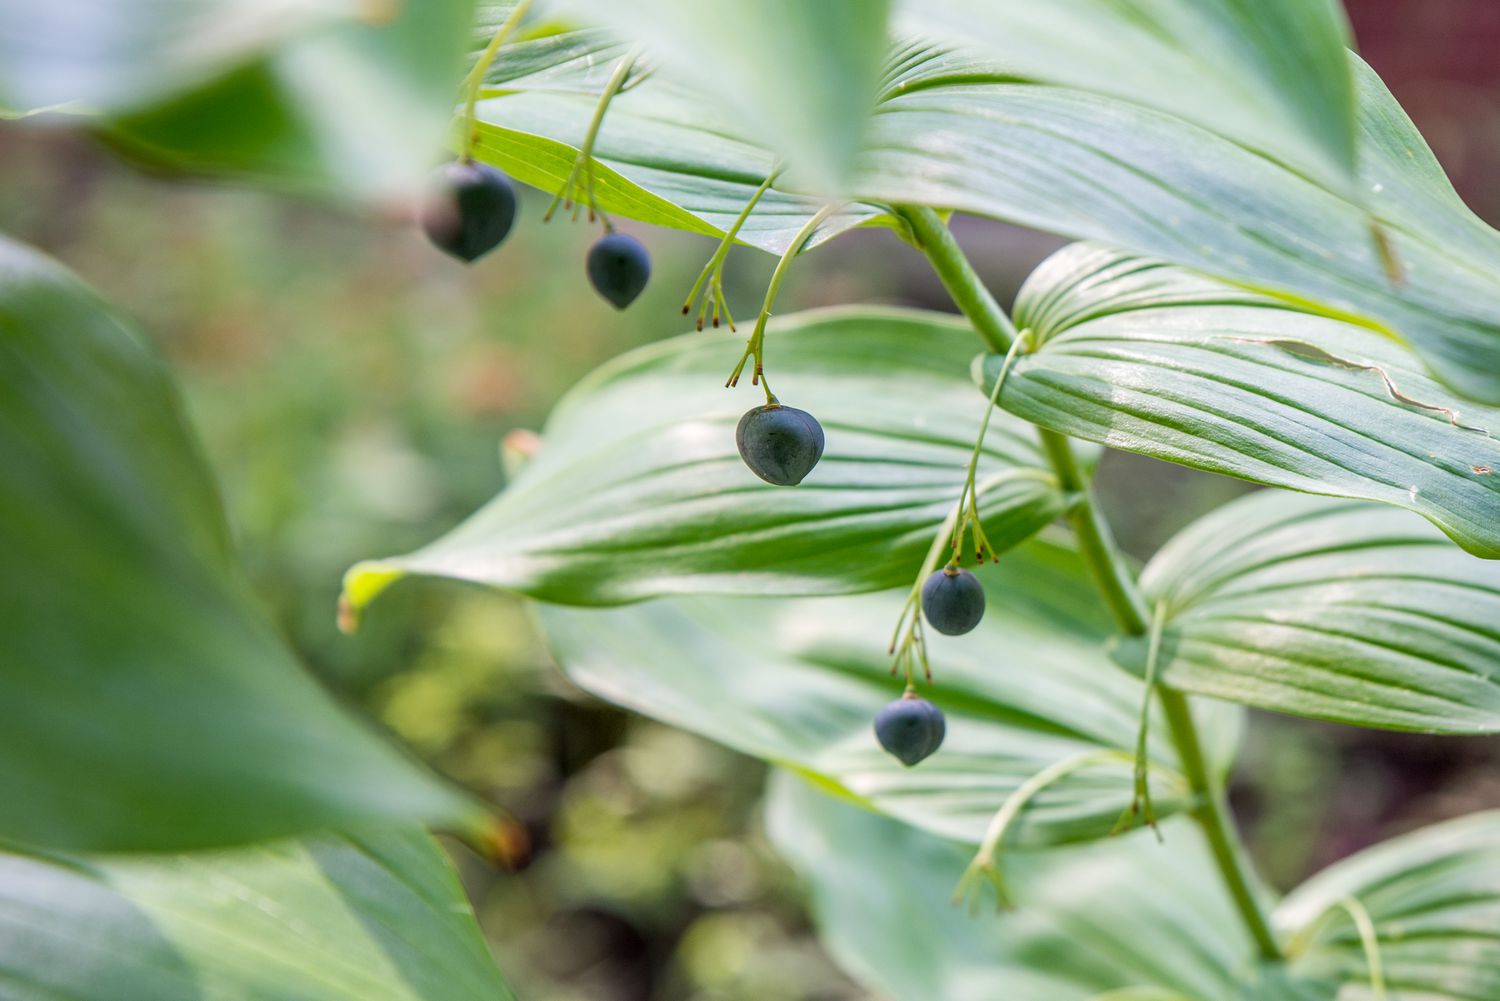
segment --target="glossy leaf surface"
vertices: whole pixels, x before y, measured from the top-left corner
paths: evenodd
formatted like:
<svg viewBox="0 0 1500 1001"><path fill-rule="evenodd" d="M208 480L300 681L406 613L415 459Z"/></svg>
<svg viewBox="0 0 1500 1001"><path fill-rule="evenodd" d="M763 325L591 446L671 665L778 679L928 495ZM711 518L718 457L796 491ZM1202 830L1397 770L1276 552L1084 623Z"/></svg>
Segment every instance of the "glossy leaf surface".
<svg viewBox="0 0 1500 1001"><path fill-rule="evenodd" d="M799 487L775 487L762 482L740 461L734 431L741 414L765 400L746 378L736 393L722 386L744 343L720 330L672 339L623 355L581 382L557 407L544 432L540 453L500 496L444 538L413 554L359 564L346 577L346 593L357 608L405 573L444 576L502 587L555 603L597 605L682 593L835 594L887 588L909 580L958 497L985 406L965 377L975 341L972 332L950 317L932 313L851 309L801 314L773 322L765 344L768 370L781 401L812 413L823 425L827 444L820 463ZM1003 550L1033 535L1061 512L1064 502L1028 426L1002 417L991 423L980 468L982 512L992 543Z"/></svg>
<svg viewBox="0 0 1500 1001"><path fill-rule="evenodd" d="M1400 345L1360 324L1286 308L1279 302L1173 268L1089 245L1075 245L1050 258L1030 277L1017 306L1017 322L1032 329L1042 346L1016 363L1000 402L1008 411L1065 433L1196 467L1297 490L1382 501L1424 514L1473 554L1500 557L1500 438L1500 409L1463 401L1427 375L1420 360ZM985 369L992 378L1002 360L991 356Z"/></svg>
<svg viewBox="0 0 1500 1001"><path fill-rule="evenodd" d="M574 682L603 698L815 777L824 786L928 831L976 844L1006 797L1043 768L1079 754L1134 747L1142 685L1108 662L1101 649L1108 631L1077 555L1058 543L1036 540L978 573L987 584L989 611L974 631L958 639L932 635L928 641L937 684L920 689L948 718L943 747L915 768L905 768L878 746L871 725L880 708L900 695L902 682L890 676L886 643L905 594L894 592L835 599L669 599L599 611L540 606L537 612L557 660ZM1046 789L1022 814L1006 843L1043 844L1105 836L1130 802L1130 761L1127 753L1116 760L1098 762ZM1156 806L1164 816L1187 803L1169 745L1153 742L1152 754L1158 761ZM1217 707L1215 759L1222 763L1233 757L1236 711Z"/></svg>
<svg viewBox="0 0 1500 1001"><path fill-rule="evenodd" d="M1168 617L1160 665L1163 681L1186 690L1272 710L1361 725L1447 733L1486 733L1500 730L1500 564L1466 555L1429 525L1409 513L1365 502L1332 500L1270 491L1254 494L1215 511L1178 534L1149 564L1141 580L1149 600L1166 604Z"/></svg>

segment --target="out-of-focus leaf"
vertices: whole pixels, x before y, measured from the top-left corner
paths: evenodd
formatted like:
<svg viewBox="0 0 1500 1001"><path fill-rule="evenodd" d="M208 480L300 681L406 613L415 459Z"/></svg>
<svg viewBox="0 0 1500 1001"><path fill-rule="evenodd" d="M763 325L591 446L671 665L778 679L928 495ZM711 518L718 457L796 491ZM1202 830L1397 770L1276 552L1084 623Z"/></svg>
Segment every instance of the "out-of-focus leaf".
<svg viewBox="0 0 1500 1001"><path fill-rule="evenodd" d="M10 1001L53 1001L60 998L108 998L123 1001L200 1001L205 998L317 1001L507 1001L512 997L495 968L450 864L426 834L406 830L360 836L328 837L179 856L122 857L108 860L0 851L0 993Z"/></svg>
<svg viewBox="0 0 1500 1001"><path fill-rule="evenodd" d="M1035 540L979 573L988 593L988 612L978 628L958 640L935 635L929 640L936 684L922 690L948 717L943 747L915 769L905 768L877 745L871 726L877 711L900 694L902 683L890 676L886 643L905 594L894 592L828 600L671 598L600 611L539 605L537 612L557 661L576 684L608 700L815 777L821 785L928 831L970 843L979 843L993 814L1022 783L1056 761L1091 752L1132 748L1143 694L1141 684L1108 662L1101 645L1109 630L1077 554L1057 543ZM1047 844L1104 836L1130 802L1129 754L1122 760L1096 763L1048 788L1022 814L1006 843ZM1157 767L1155 805L1164 816L1191 805L1185 787ZM1238 711L1219 706L1214 755L1222 768L1233 757ZM1150 752L1168 770L1176 767L1172 748L1162 740Z"/></svg>
<svg viewBox="0 0 1500 1001"><path fill-rule="evenodd" d="M1377 332L1346 320L1304 313L1271 299L1155 262L1088 245L1076 245L1061 251L1032 274L1018 300L1017 323L1034 331L1041 347L1015 364L1000 401L1008 411L1064 433L1212 471L1304 491L1381 501L1426 515L1469 552L1500 558L1500 444L1500 408L1466 403L1429 377L1412 352ZM997 373L1002 359L991 356L985 365L987 382Z"/></svg>
<svg viewBox="0 0 1500 1001"><path fill-rule="evenodd" d="M908 581L956 501L985 406L965 377L973 333L950 316L912 311L843 309L808 313L774 322L766 339L767 368L781 401L811 412L825 428L827 447L819 466L796 488L769 486L750 473L737 454L734 429L741 413L765 400L747 378L737 393L724 390L722 382L741 354L741 338L716 331L675 338L623 355L584 380L559 404L544 432L541 453L500 496L448 535L413 554L357 564L346 577L345 593L357 609L406 573L444 576L499 586L557 603L598 605L680 593L835 594L879 589ZM992 422L979 470L982 515L992 543L1003 550L1033 535L1058 515L1066 503L1027 425L1001 417Z"/></svg>
<svg viewBox="0 0 1500 1001"><path fill-rule="evenodd" d="M1431 826L1375 846L1331 866L1292 892L1275 912L1275 922L1295 946L1295 968L1346 982L1341 999L1364 1001L1374 997L1366 953L1355 922L1343 902L1354 900L1373 924L1388 997L1414 1001L1472 1001L1500 996L1500 879L1500 812L1490 811Z"/></svg>
<svg viewBox="0 0 1500 1001"><path fill-rule="evenodd" d="M386 24L346 23L297 34L257 60L201 86L107 123L106 133L126 150L172 168L208 173L221 173L350 195L393 199L413 195L440 154L452 120L464 49L469 37L474 0L424 0L399 3L399 14Z"/></svg>
<svg viewBox="0 0 1500 1001"><path fill-rule="evenodd" d="M818 193L830 196L846 194L849 172L875 102L880 69L886 55L888 0L756 0L636 0L628 5L606 0L572 0L573 4L598 23L612 27L619 36L640 43L659 73L683 82L734 125L736 133L765 145L788 164L789 176Z"/></svg>
<svg viewBox="0 0 1500 1001"><path fill-rule="evenodd" d="M0 597L0 837L69 850L171 850L229 843L380 819L468 825L483 819L478 807L425 772L341 709L296 662L255 609L234 562L218 499L164 368L85 287L55 264L20 245L0 240L0 550L5 555Z"/></svg>
<svg viewBox="0 0 1500 1001"><path fill-rule="evenodd" d="M1163 681L1178 688L1272 710L1361 725L1449 733L1484 733L1500 731L1500 564L1466 555L1429 525L1408 513L1366 502L1338 500L1264 491L1222 507L1181 532L1150 562L1141 580L1149 601L1164 603L1168 614L1160 663Z"/></svg>
<svg viewBox="0 0 1500 1001"><path fill-rule="evenodd" d="M135 0L129 4L108 0L49 0L43 3L8 3L0 6L0 103L20 112L57 106L80 111L120 111L133 109L206 81L278 42L330 23L375 12L355 0Z"/></svg>
<svg viewBox="0 0 1500 1001"><path fill-rule="evenodd" d="M1099 93L1166 111L1311 172L1337 188L1352 188L1356 156L1353 88L1347 54L1348 28L1337 0L1144 0L1124 4L1111 0L906 0L898 5L897 24L912 37L929 37L961 47L1021 78Z"/></svg>
<svg viewBox="0 0 1500 1001"><path fill-rule="evenodd" d="M1143 836L1011 858L1008 871L1020 906L1014 912L969 914L949 903L952 889L968 859L968 849L815 792L789 775L778 774L772 784L767 821L772 841L808 884L819 931L837 960L859 979L896 1001L1091 1001L1106 990L1158 988L1138 996L1159 1001L1166 990L1203 1001L1229 1001L1250 995L1260 975L1252 963L1253 949L1196 829L1178 821L1164 825L1165 845Z"/></svg>

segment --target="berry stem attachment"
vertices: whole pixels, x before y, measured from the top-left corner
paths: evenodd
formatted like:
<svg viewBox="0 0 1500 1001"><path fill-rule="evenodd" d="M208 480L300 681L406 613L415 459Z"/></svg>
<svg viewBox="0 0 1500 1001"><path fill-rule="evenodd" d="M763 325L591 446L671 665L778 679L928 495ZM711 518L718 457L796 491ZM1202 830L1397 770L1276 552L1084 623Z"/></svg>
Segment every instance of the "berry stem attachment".
<svg viewBox="0 0 1500 1001"><path fill-rule="evenodd" d="M476 126L476 105L484 79L500 48L524 18L531 6L532 0L521 0L497 30L461 84L461 89L465 95L465 106L462 145L462 159L468 161L473 159L473 149L477 141Z"/></svg>
<svg viewBox="0 0 1500 1001"><path fill-rule="evenodd" d="M976 476L985 437L1005 381L1019 353L1029 349L1032 334L1027 330L1019 333L1011 343L995 380L967 468L965 483L958 503L960 514L954 524L951 537L952 561L955 565L961 561L965 531L972 537L975 562L983 563L987 556L997 561L999 557L984 531L980 516Z"/></svg>
<svg viewBox="0 0 1500 1001"><path fill-rule="evenodd" d="M711 300L712 306L712 327L720 327L720 309L731 331L736 330L722 287L723 266L740 230L762 197L783 171L783 167L775 166L756 190L718 245L690 291L682 308L682 313L688 316L694 302L708 284L697 317L696 329L702 331Z"/></svg>
<svg viewBox="0 0 1500 1001"><path fill-rule="evenodd" d="M1131 803L1116 823L1111 835L1134 829L1139 818L1152 829L1160 843L1163 839L1154 814L1149 782L1148 740L1151 706L1155 693L1160 650L1166 615L1166 604L1159 601L1154 607L1150 629L1144 683L1144 690L1134 753L1134 783Z"/></svg>
<svg viewBox="0 0 1500 1001"><path fill-rule="evenodd" d="M595 164L593 149L610 102L621 89L641 54L641 49L637 47L631 50L620 60L602 92L579 150L569 174L544 214L543 222L549 221L559 204L573 212L572 218L576 222L581 206L587 201L589 221L602 220L606 232L614 232L614 227L597 203L594 191L594 176Z"/></svg>
<svg viewBox="0 0 1500 1001"><path fill-rule="evenodd" d="M822 207L803 226L792 239L773 271L758 318L741 357L726 383L726 389L736 386L748 361L753 357L755 363L752 374L752 385L763 385L768 405L777 402L765 377L763 359L763 343L766 324L771 315L771 311L792 259L796 257L821 224L841 208L842 203L831 203Z"/></svg>

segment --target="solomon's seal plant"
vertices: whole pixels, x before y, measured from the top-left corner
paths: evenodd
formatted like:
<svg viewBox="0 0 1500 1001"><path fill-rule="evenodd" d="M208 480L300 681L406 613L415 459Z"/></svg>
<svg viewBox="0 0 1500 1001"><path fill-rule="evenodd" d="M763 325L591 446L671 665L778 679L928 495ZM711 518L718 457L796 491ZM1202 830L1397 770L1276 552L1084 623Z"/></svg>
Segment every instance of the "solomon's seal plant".
<svg viewBox="0 0 1500 1001"><path fill-rule="evenodd" d="M503 493L454 532L413 553L358 562L345 576L341 622L351 630L378 595L407 575L447 576L528 595L562 669L586 690L777 764L766 815L772 840L808 884L821 931L854 973L897 1001L1330 1001L1384 997L1452 1001L1497 997L1500 813L1479 811L1375 845L1279 896L1242 845L1226 789L1247 707L1338 723L1451 735L1500 733L1500 237L1466 210L1396 100L1356 54L1336 0L1156 0L1149 5L951 0L500 2L432 0L375 25L272 18L253 32L221 5L142 4L118 39L42 17L0 34L0 110L78 114L118 146L191 169L411 204L436 244L470 261L504 240L515 210L508 177L604 229L585 267L597 291L622 308L642 291L651 262L616 217L717 240L681 308L697 329L611 361L570 392ZM372 977L362 995L452 1001L506 996L425 823L493 854L516 839L504 816L387 747L307 678L246 595L210 478L158 363L75 278L31 250L0 243L0 546L15 582L0 607L6 645L0 738L0 912L23 915L0 941L0 969L22 999L166 995L162 968L230 995L345 1001L350 989L307 972L329 955ZM1104 449L1125 450L1267 486L1187 526L1141 566L1120 553L1093 480ZM959 314L871 305L772 315L797 260L859 227L921 253ZM948 225L955 211L1020 223L1077 240L1036 266L1008 310L985 287ZM724 262L735 246L776 259L754 326L742 340L726 305ZM60 899L73 942L165 942L170 964L54 961ZM968 916L947 905L955 887L1022 911ZM238 902L266 897L288 921L243 921ZM443 160L437 191L420 202L421 177ZM288 926L329 929L315 951ZM747 372L764 401L728 394Z"/></svg>

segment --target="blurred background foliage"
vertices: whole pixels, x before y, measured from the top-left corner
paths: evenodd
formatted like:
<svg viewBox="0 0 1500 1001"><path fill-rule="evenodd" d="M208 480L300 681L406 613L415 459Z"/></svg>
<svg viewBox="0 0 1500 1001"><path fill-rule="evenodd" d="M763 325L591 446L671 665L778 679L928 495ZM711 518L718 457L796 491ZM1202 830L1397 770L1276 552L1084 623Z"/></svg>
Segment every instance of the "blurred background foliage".
<svg viewBox="0 0 1500 1001"><path fill-rule="evenodd" d="M680 301L712 246L698 237L633 229L651 245L656 269L645 295L619 315L587 289L581 262L594 228L540 220L546 196L528 191L513 237L480 265L467 269L431 249L394 206L383 217L327 204L149 176L79 135L9 125L0 130L0 216L7 231L61 258L135 319L173 360L216 470L259 596L314 670L449 774L507 807L528 825L532 858L517 874L497 873L455 848L488 936L519 993L533 1001L734 1001L766 998L829 1001L868 997L835 969L814 940L797 887L763 842L756 808L764 766L698 739L622 713L574 690L549 663L520 602L476 589L425 582L397 587L356 637L338 634L332 613L341 573L354 559L406 551L442 533L504 486L500 441L540 424L565 388L606 358L685 328ZM1496 739L1427 738L1335 727L1257 714L1233 795L1266 877L1282 888L1354 849L1432 820L1500 804ZM1348 4L1362 50L1417 120L1472 208L1500 224L1500 68L1500 6L1489 0L1360 0ZM782 300L786 309L856 301L948 307L924 260L886 232L855 232L795 268ZM1127 549L1142 558L1191 519L1246 488L1231 481L1114 453L1099 473L1106 505ZM956 230L1003 299L1059 241L1008 227L961 219ZM726 283L735 315L752 318L772 262L750 250L731 254Z"/></svg>

